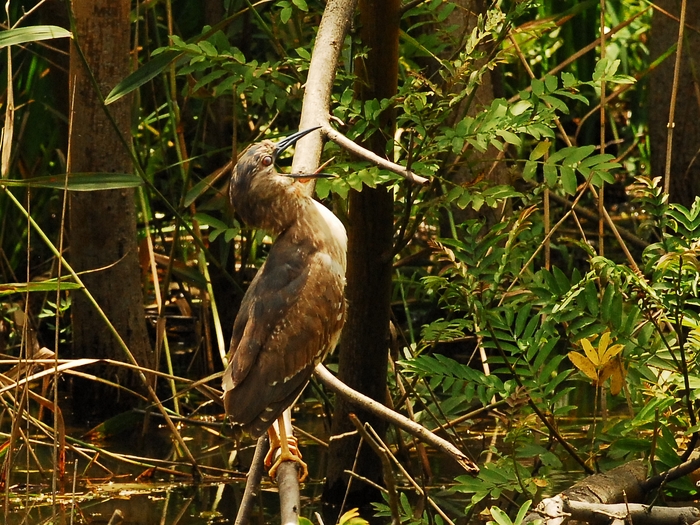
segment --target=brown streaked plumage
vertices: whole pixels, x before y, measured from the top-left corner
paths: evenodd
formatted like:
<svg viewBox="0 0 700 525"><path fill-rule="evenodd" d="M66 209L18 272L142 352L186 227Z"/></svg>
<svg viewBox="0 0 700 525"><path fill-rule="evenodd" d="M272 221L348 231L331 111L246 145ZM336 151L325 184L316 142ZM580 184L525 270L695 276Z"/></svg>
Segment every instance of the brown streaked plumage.
<svg viewBox="0 0 700 525"><path fill-rule="evenodd" d="M264 229L277 236L266 261L256 275L244 297L233 328L228 365L223 378L225 410L233 424L255 437L261 435L292 404L308 382L314 368L337 343L345 318L345 300L344 296L347 240L345 230L340 221L320 203L305 195L295 178L307 178L319 175L287 175L278 173L274 166L277 155L312 129L296 133L277 143L266 140L251 147L234 167L230 184L230 198L234 208L248 225Z"/></svg>

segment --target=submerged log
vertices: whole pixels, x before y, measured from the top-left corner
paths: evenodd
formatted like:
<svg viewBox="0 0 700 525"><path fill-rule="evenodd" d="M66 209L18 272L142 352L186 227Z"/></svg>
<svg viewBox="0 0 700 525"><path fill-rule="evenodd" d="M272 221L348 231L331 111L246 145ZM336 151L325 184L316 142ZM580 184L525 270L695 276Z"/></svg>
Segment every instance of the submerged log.
<svg viewBox="0 0 700 525"><path fill-rule="evenodd" d="M610 470L610 471L589 476L575 484L560 494L573 501L610 504L608 503L639 502L643 501L645 494L642 485L646 478L647 468L643 460L635 460Z"/></svg>
<svg viewBox="0 0 700 525"><path fill-rule="evenodd" d="M642 460L636 460L610 470L610 471L589 476L575 484L555 497L545 499L525 518L526 523L542 517L545 521L545 525L559 525L570 520L586 521L586 518L574 518L570 502L581 502L604 507L608 504L613 504L643 501L645 494L642 485L646 478L647 468ZM609 514L608 522L612 520L613 514Z"/></svg>

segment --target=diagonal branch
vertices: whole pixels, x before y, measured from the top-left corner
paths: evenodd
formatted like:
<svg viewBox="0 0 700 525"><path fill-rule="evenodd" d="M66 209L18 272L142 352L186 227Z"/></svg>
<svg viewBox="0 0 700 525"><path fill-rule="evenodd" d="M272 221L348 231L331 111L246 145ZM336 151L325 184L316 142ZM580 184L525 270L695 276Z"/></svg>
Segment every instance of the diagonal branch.
<svg viewBox="0 0 700 525"><path fill-rule="evenodd" d="M322 364L318 364L314 370L314 375L325 386L351 403L360 406L364 410L397 426L420 440L429 444L451 457L470 474L477 474L479 470L478 466L460 450L447 441L434 434L421 425L390 409L378 402L352 389L339 380Z"/></svg>
<svg viewBox="0 0 700 525"><path fill-rule="evenodd" d="M330 126L327 120L322 127L322 131L329 139L356 156L368 161L380 168L393 172L405 178L410 181L423 185L428 185L429 179L420 176L398 164L394 163L359 145L342 134Z"/></svg>

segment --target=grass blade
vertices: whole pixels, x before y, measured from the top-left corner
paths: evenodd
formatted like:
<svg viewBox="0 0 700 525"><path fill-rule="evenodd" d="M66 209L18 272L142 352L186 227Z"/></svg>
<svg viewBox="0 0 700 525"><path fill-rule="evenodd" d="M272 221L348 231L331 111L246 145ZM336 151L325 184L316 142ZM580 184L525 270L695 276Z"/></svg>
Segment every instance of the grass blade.
<svg viewBox="0 0 700 525"><path fill-rule="evenodd" d="M12 29L0 32L0 48L8 46L49 39L71 37L71 32L61 27L48 25L42 25L40 26L31 26Z"/></svg>

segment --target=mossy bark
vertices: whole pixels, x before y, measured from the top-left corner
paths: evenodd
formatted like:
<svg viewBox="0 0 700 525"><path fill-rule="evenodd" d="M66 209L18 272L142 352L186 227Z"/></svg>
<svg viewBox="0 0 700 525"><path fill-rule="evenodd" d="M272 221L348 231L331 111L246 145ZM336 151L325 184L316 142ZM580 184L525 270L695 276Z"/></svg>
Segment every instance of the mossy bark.
<svg viewBox="0 0 700 525"><path fill-rule="evenodd" d="M115 327L141 366L151 367L152 356L144 315L141 277L138 254L135 201L133 189L72 193L70 203L70 260L75 269L81 273L87 288ZM85 67L74 44L71 49L70 88L72 131L69 147L70 172L133 172L131 158L105 113ZM78 42L104 96L130 72L130 0L74 0L72 4ZM107 358L125 361L125 353L96 310L87 300L83 293L74 293L72 306L73 348L75 357ZM73 394L77 416L83 418L104 417L131 406L134 399L99 382L80 380L74 386ZM135 374L112 366L93 369L92 373L131 388L142 388ZM121 134L130 137L130 97L126 97L109 107Z"/></svg>

